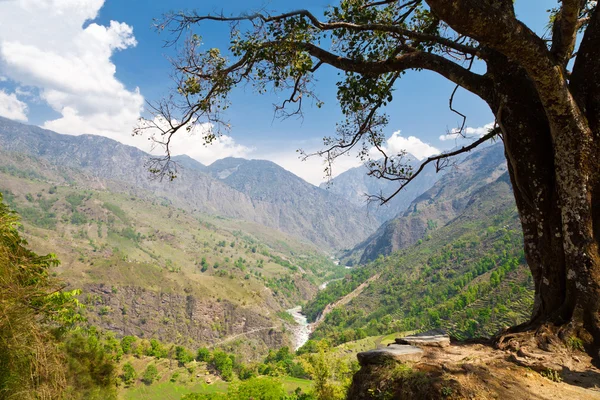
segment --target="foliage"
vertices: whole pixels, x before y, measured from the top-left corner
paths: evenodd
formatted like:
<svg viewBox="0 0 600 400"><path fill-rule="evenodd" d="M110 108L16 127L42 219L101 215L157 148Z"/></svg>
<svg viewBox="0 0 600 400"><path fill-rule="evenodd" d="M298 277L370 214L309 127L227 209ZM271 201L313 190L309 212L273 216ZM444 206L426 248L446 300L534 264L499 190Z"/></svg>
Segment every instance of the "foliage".
<svg viewBox="0 0 600 400"><path fill-rule="evenodd" d="M182 346L176 346L175 349L175 358L179 363L182 366L189 362L193 361L194 357L192 353Z"/></svg>
<svg viewBox="0 0 600 400"><path fill-rule="evenodd" d="M115 355L113 351L118 344L111 335L102 334L92 327L91 329L74 332L65 341L64 347L68 363L68 378L69 386L68 390L70 397L80 399L112 399L116 397L115 387L116 375Z"/></svg>
<svg viewBox="0 0 600 400"><path fill-rule="evenodd" d="M209 350L205 347L202 347L197 350L196 359L196 361L203 362L208 362L211 358L211 354Z"/></svg>
<svg viewBox="0 0 600 400"><path fill-rule="evenodd" d="M83 320L78 311L80 305L75 297L80 291L65 292L61 290L60 282L53 280L48 270L59 263L54 255L40 256L27 249L27 244L20 236L17 230L17 218L2 201L0 193L0 397L22 399L44 397L55 397L66 389L68 370L63 355L59 350L60 338L64 336L76 322Z"/></svg>
<svg viewBox="0 0 600 400"><path fill-rule="evenodd" d="M133 366L130 362L128 362L123 366L122 371L122 376L123 382L127 385L128 385L132 384L135 380L137 376L137 374Z"/></svg>
<svg viewBox="0 0 600 400"><path fill-rule="evenodd" d="M149 385L153 383L158 377L158 372L157 368L155 364L149 364L145 370L142 377L142 381L146 384Z"/></svg>
<svg viewBox="0 0 600 400"><path fill-rule="evenodd" d="M521 232L513 227L518 223L513 210L505 213L467 223L458 221L437 231L426 244L415 246L387 257L382 257L339 281L333 282L305 307L313 316L321 312L324 304L335 301L353 290L370 276L380 273L381 277L368 285L360 296L360 300L331 311L312 336L317 339L327 337L337 344L386 333L442 328L459 338L493 335L500 327L519 323L526 319L532 305L532 278L525 265Z"/></svg>
<svg viewBox="0 0 600 400"><path fill-rule="evenodd" d="M212 356L211 365L218 371L222 378L226 381L231 381L233 378L233 362L231 356L226 353L222 351L215 351Z"/></svg>
<svg viewBox="0 0 600 400"><path fill-rule="evenodd" d="M230 386L227 394L215 393L217 394L200 394L194 393L183 396L181 400L247 400L251 399L256 400L311 400L311 397L298 391L291 395L287 394L281 382L275 378L263 377L256 377Z"/></svg>

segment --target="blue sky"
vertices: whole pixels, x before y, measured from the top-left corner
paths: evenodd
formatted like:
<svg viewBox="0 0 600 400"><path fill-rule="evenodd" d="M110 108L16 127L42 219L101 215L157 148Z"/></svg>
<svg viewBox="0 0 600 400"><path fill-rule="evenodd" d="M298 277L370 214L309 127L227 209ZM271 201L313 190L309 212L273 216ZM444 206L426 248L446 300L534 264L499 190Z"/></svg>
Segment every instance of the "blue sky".
<svg viewBox="0 0 600 400"><path fill-rule="evenodd" d="M0 4L0 115L68 134L92 133L107 136L149 151L147 139L130 136L132 126L147 101L156 100L168 94L171 88L169 56L174 56L175 48L164 48L165 33L158 35L151 22L167 11L195 8L200 12L236 14L263 8L283 12L291 9L289 0L202 1L114 0L2 0ZM236 90L232 96L232 106L228 115L232 130L215 145L207 148L198 137L183 137L174 148L178 153L187 153L205 164L229 155L270 159L313 183L322 181L322 165L318 159L302 164L297 158L296 149L315 150L321 147L321 138L332 134L341 116L335 97L336 70L328 69L319 75L318 92L325 105L322 109L306 107L304 119L273 120L273 104L281 99L274 95L258 96L250 90ZM459 124L457 116L448 110L448 98L454 86L433 73L409 71L397 85L394 101L388 111L391 117L386 133L389 138L388 148L405 147L420 157L456 146L455 140L441 141L440 137ZM542 33L547 22L546 10L556 4L555 0L516 0L517 15L537 32ZM469 116L468 124L476 131L494 119L484 102L462 90L456 97L456 106ZM208 23L197 29L208 47L228 47L227 25ZM333 1L312 0L302 2L302 6L319 15ZM347 158L339 161L333 172L338 173L358 163L355 159Z"/></svg>

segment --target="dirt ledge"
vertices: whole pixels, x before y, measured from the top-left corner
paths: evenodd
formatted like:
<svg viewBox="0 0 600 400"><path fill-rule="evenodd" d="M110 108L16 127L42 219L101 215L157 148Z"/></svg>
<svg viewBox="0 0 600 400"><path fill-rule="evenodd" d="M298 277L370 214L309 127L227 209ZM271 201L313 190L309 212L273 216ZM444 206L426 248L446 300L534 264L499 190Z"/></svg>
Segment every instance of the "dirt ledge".
<svg viewBox="0 0 600 400"><path fill-rule="evenodd" d="M529 352L523 349L498 350L486 345L453 343L450 347L442 348L432 348L422 347L425 353L421 361L414 363L401 363L391 362L384 365L365 365L355 375L348 394L348 400L387 399L413 399L417 400L454 399L475 399L479 400L496 399L552 399L587 400L600 399L600 370L592 366L590 357L581 352L573 352L567 359L563 356L557 357L547 352Z"/></svg>

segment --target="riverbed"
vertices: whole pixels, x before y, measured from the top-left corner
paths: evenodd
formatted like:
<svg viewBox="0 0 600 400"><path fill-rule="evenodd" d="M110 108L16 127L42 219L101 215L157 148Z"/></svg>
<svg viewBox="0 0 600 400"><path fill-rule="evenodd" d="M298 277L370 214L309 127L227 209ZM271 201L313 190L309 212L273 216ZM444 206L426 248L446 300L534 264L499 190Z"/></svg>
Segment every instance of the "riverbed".
<svg viewBox="0 0 600 400"><path fill-rule="evenodd" d="M311 331L310 325L307 320L307 318L302 312L301 306L298 306L286 311L296 320L297 325L292 328L293 332L294 347L294 351L297 350L305 344L309 339Z"/></svg>

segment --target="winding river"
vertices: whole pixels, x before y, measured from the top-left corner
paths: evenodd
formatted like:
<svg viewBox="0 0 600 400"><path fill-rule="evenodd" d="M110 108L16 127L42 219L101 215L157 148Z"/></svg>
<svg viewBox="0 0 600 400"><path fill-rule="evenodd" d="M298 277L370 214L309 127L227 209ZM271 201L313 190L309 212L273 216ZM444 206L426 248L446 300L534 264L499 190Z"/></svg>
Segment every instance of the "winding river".
<svg viewBox="0 0 600 400"><path fill-rule="evenodd" d="M301 347L308 341L311 331L311 327L307 320L307 318L302 312L301 306L298 306L286 311L294 318L297 323L297 325L293 327L294 347L294 351L298 350Z"/></svg>
<svg viewBox="0 0 600 400"><path fill-rule="evenodd" d="M303 346L309 339L310 334L312 331L312 326L308 323L307 318L302 312L302 306L297 306L286 311L293 317L297 324L293 329L294 343L294 350L296 350ZM334 281L344 279L342 278L338 278L323 283L319 286L319 290L325 289L329 283Z"/></svg>

